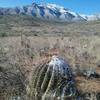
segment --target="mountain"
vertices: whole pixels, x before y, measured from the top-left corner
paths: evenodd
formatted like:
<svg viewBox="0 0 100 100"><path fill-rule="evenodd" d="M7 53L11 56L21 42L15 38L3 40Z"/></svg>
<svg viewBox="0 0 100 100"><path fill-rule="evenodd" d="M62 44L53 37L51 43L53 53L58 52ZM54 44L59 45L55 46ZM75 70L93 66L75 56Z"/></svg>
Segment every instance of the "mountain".
<svg viewBox="0 0 100 100"><path fill-rule="evenodd" d="M91 21L100 20L100 14L96 14L98 15L81 15L82 17L88 21Z"/></svg>
<svg viewBox="0 0 100 100"><path fill-rule="evenodd" d="M0 8L0 15L7 15L20 14L29 15L39 18L52 21L65 22L74 22L85 21L96 20L100 19L100 14L99 16L95 15L90 15L86 16L88 15L83 15L70 11L70 10L63 7L59 6L55 4L46 4L42 5L44 4L38 4L34 3L31 5L23 6L23 7L7 8Z"/></svg>

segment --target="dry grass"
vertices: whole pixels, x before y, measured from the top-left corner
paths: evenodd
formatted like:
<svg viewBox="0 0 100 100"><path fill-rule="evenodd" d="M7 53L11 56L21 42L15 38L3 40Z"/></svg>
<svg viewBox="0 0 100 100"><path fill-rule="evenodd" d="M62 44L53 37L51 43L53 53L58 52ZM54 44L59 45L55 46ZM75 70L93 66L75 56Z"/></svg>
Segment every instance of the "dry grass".
<svg viewBox="0 0 100 100"><path fill-rule="evenodd" d="M95 80L87 79L81 76L77 76L76 79L78 89L84 92L85 94L85 92L89 93L94 92L100 92L100 81L99 80Z"/></svg>
<svg viewBox="0 0 100 100"><path fill-rule="evenodd" d="M78 65L81 70L87 69L86 70L91 68L100 72L100 68L99 71L97 66L98 66L100 59L100 52L99 54L100 48L100 37L95 36L87 37L83 36L85 37L78 37L80 38L73 37L75 38L67 37L66 37L63 39L59 37L21 37L10 37L0 38L0 47L1 47L5 48L3 52L7 53L8 56L9 54L9 58L14 66L16 63L18 67L21 71L22 75L25 75L26 79L29 78L30 80L29 74L32 70L34 66L35 65L41 62L47 58L53 55L53 54L58 55L65 57L68 62L69 62L73 69L73 70L77 69L76 65L77 67ZM84 91L84 90L89 91L100 91L99 85L100 83L99 79L98 81L85 79L81 77L78 77L78 80L81 82L77 85ZM22 39L23 38L25 39Z"/></svg>
<svg viewBox="0 0 100 100"><path fill-rule="evenodd" d="M19 19L20 17L16 17L10 23L8 19L9 18L4 17L6 18L0 20L0 32L2 32L4 36L4 37L0 37L0 51L1 55L0 61L3 61L3 63L0 62L0 75L5 73L7 69L12 73L12 72L15 74L14 77L17 76L14 79L19 79L20 84L24 87L23 88L18 85L17 87L16 85L16 81L14 84L14 80L12 80L13 85L11 85L11 81L10 79L14 78L9 75L9 76L5 82L9 82L10 86L7 86L11 89L8 89L6 85L3 89L4 90L1 94L1 88L0 90L0 100L6 100L10 98L12 94L14 98L17 95L21 96L24 100L26 96L26 88L29 83L31 80L32 71L34 70L36 65L39 64L48 59L53 55L58 55L64 57L72 67L72 68L75 73L81 72L80 71L93 69L95 71L100 74L100 68L97 66L100 66L100 27L100 22L81 23L77 23L77 26L75 23L71 24L67 24L49 23L36 20L32 21L33 19L31 18L23 17L22 16L20 21ZM78 89L82 91L83 92L100 92L100 79L89 79L83 76L80 76L80 74L77 74L75 77L77 84ZM27 35L28 36L22 35L20 34L23 33ZM19 91L18 88L22 89L22 91ZM16 24L15 23L16 20L19 20ZM10 20L15 17L10 17L9 17L11 19ZM4 23L5 19L7 19L6 22ZM1 97L5 96L2 99ZM8 37L5 36L6 34ZM0 81L1 83L1 78Z"/></svg>

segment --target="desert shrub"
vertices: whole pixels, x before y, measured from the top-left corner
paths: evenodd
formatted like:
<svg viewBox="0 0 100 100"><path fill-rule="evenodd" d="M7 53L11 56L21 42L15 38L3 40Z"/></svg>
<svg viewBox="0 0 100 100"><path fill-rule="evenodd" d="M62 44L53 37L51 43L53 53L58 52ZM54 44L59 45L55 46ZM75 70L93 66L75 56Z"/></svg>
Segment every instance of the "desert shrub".
<svg viewBox="0 0 100 100"><path fill-rule="evenodd" d="M24 38L22 42L21 47L17 50L19 51L14 52L13 49L15 48L6 47L4 46L0 47L0 100L16 100L13 98L17 98L15 99L18 100L18 98L21 98L21 100L27 100L25 99L26 91L26 86L28 83L28 79L29 73L31 70L32 63L31 62L34 56L34 54L31 50L30 45L27 39L26 37L26 39Z"/></svg>
<svg viewBox="0 0 100 100"><path fill-rule="evenodd" d="M0 37L6 37L7 35L7 33L6 32L2 32L1 34L0 32Z"/></svg>
<svg viewBox="0 0 100 100"><path fill-rule="evenodd" d="M34 33L34 36L38 36L38 34Z"/></svg>
<svg viewBox="0 0 100 100"><path fill-rule="evenodd" d="M97 100L99 100L100 98L100 92L98 94L97 92L96 98L97 96Z"/></svg>
<svg viewBox="0 0 100 100"><path fill-rule="evenodd" d="M16 96L20 96L24 93L25 89L25 83L24 85L25 78L24 76L18 68L19 67L16 67L11 61L10 63L10 59L8 55L6 55L8 54L4 52L4 48L3 50L0 50L1 51L0 54L0 100L9 100L11 97Z"/></svg>

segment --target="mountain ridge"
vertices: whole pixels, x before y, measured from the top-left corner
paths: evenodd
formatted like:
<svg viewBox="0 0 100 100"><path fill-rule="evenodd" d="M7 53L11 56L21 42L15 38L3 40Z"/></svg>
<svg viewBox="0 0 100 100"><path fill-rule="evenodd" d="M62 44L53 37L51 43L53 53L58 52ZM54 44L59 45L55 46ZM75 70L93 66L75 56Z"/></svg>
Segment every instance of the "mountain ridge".
<svg viewBox="0 0 100 100"><path fill-rule="evenodd" d="M42 19L55 21L62 22L74 22L87 21L100 20L100 15L86 15L80 14L73 12L72 11L61 6L59 6L55 4L40 4L32 3L31 5L21 6L23 7L8 8L0 8L0 15L10 15L17 14L21 15L19 14L29 15Z"/></svg>

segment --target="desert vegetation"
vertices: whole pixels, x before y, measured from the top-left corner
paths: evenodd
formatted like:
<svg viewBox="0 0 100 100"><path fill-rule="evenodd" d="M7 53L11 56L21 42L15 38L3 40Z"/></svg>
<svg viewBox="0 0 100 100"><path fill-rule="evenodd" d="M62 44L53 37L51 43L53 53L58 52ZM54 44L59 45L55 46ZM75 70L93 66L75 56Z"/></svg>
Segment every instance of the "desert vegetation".
<svg viewBox="0 0 100 100"><path fill-rule="evenodd" d="M100 27L99 29L100 25L100 21L83 22L77 23L61 23L49 21L46 21L34 18L35 17L24 15L8 15L4 16L0 15L0 35L1 37L8 36L20 36L22 33L27 35L28 36L38 36L36 35L41 36L62 36L62 35L67 37L71 37L78 36L76 37L83 36L92 36L97 35L95 36L100 36Z"/></svg>
<svg viewBox="0 0 100 100"><path fill-rule="evenodd" d="M68 63L71 67L75 80L75 84L80 96L81 100L99 100L100 98L100 35L99 37L100 31L100 27L99 29L100 24L99 22L81 23L74 24L76 23L68 24L52 23L45 22L34 20L30 18L26 20L24 19L25 15L20 21L18 21L19 16L12 20L14 21L8 21L11 20L1 16L0 21L0 74L0 100L31 100L30 93L31 92L30 85L34 76L34 72L38 67L41 68L41 65L46 66L42 64L44 64L51 60L52 56L54 55L58 55L59 57L63 57ZM20 22L21 20L24 22ZM8 24L9 28L7 26ZM38 32L35 31L38 30ZM30 24L31 21L31 26Z"/></svg>

